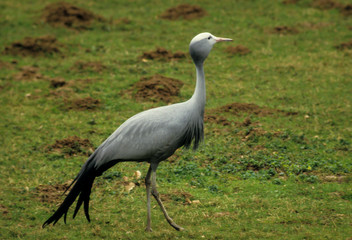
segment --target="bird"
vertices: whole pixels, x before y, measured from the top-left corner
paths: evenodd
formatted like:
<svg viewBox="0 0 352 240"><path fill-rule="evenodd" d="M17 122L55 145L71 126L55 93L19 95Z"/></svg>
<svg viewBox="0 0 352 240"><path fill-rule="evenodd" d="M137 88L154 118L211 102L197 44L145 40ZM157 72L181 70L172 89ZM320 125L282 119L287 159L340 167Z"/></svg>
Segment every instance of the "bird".
<svg viewBox="0 0 352 240"><path fill-rule="evenodd" d="M175 229L179 231L185 230L184 228L175 223L168 214L162 202L157 189L156 178L156 171L160 162L165 160L172 155L178 148L183 147L187 149L191 147L196 150L204 138L204 131L203 122L206 99L206 90L204 70L203 65L215 43L226 41L233 41L229 38L217 37L206 31L195 36L191 41L189 45L189 52L196 69L196 85L192 97L186 101L179 103L158 107L143 111L129 118L123 123L93 152L82 166L78 174L74 179L66 191L70 189L65 199L53 214L42 225L43 228L53 223L54 226L63 216L65 225L66 223L67 214L70 207L78 198L73 215L74 219L83 203L86 218L90 223L89 206L90 196L94 180L104 172L118 163L127 161L138 162L145 162L149 163L149 168L145 178L146 193L147 199L147 221L145 231L151 232L151 196L153 196L159 205L168 223Z"/></svg>

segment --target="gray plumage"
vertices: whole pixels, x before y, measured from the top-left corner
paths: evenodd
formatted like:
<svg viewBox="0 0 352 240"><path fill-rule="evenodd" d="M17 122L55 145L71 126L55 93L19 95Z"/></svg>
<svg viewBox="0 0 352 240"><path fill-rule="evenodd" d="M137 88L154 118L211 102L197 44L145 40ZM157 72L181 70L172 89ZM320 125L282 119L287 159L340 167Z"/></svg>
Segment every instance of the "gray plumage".
<svg viewBox="0 0 352 240"><path fill-rule="evenodd" d="M209 33L201 33L194 37L190 44L190 53L196 67L196 73L197 77L196 86L194 93L188 101L176 104L165 106L144 111L133 116L127 120L97 148L82 167L79 173L71 184L72 188L63 202L56 211L43 225L44 227L52 223L54 224L63 216L66 224L66 217L68 210L79 195L73 218L75 217L81 205L84 204L84 209L87 220L90 221L89 212L89 198L95 177L99 176L105 171L119 162L128 161L147 162L151 164L145 179L147 194L147 224L146 231L151 231L150 196L152 194L160 206L169 224L177 230L182 230L183 228L174 223L167 213L162 203L156 188L156 170L159 163L169 157L179 148L183 146L189 148L192 144L195 150L203 139L203 119L206 96L203 63L216 42L225 41L230 41L231 39L216 37Z"/></svg>

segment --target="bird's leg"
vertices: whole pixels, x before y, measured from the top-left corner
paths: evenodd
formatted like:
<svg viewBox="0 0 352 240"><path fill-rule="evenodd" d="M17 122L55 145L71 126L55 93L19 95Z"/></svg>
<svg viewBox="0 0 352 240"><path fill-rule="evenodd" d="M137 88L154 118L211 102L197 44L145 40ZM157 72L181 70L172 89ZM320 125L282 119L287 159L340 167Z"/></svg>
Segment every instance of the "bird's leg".
<svg viewBox="0 0 352 240"><path fill-rule="evenodd" d="M145 230L145 231L150 232L152 231L151 226L151 207L150 203L151 187L150 189L151 183L151 167L149 167L149 169L145 179L146 190L147 194L147 226Z"/></svg>
<svg viewBox="0 0 352 240"><path fill-rule="evenodd" d="M156 172L157 164L156 166L151 165L151 184L152 188L151 192L154 197L158 203L166 219L171 226L177 230L180 231L184 230L185 229L181 227L176 224L169 216L161 200L158 192L156 186Z"/></svg>

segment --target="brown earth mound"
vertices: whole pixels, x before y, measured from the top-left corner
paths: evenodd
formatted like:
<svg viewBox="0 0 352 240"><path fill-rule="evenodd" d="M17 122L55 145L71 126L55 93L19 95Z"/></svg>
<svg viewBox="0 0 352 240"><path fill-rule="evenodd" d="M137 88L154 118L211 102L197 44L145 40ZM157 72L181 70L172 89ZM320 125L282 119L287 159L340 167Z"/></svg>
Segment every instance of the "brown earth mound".
<svg viewBox="0 0 352 240"><path fill-rule="evenodd" d="M17 64L17 63L16 61L12 61L9 63L10 62L1 61L0 59L0 69L12 69L15 67L13 66Z"/></svg>
<svg viewBox="0 0 352 240"><path fill-rule="evenodd" d="M176 190L171 193L165 194L160 194L160 196L161 200L166 202L170 201L179 202L182 204L187 205L192 203L191 199L194 197L189 193L184 191L182 191Z"/></svg>
<svg viewBox="0 0 352 240"><path fill-rule="evenodd" d="M104 21L104 18L95 14L90 11L78 7L66 2L58 2L47 5L43 10L42 17L45 22L50 24L53 26L63 26L68 28L81 29L86 29L91 25L93 21Z"/></svg>
<svg viewBox="0 0 352 240"><path fill-rule="evenodd" d="M142 77L140 81L135 84L135 88L137 88L137 91L135 95L135 98L140 101L144 101L146 100L155 102L158 101L163 101L168 103L172 101L174 97L178 96L181 88L184 84L179 80L175 79L156 74L156 75L149 77Z"/></svg>
<svg viewBox="0 0 352 240"><path fill-rule="evenodd" d="M299 30L297 28L288 26L277 26L273 28L270 32L275 34L286 35L291 34L295 34L299 33Z"/></svg>
<svg viewBox="0 0 352 240"><path fill-rule="evenodd" d="M80 72L91 71L100 73L101 72L106 69L108 68L100 62L98 61L88 62L78 61L74 63L75 64L71 67L71 71L72 70Z"/></svg>
<svg viewBox="0 0 352 240"><path fill-rule="evenodd" d="M54 144L46 147L46 150L51 152L52 151L63 153L66 155L70 156L79 154L88 155L93 151L93 146L89 140L87 139L83 139L76 136L72 136L64 139L56 140Z"/></svg>
<svg viewBox="0 0 352 240"><path fill-rule="evenodd" d="M180 51L173 53L172 52L165 49L166 48L158 47L157 49L153 51L145 52L140 56L140 59L145 60L161 60L166 61L177 60L181 59L186 58L186 54Z"/></svg>
<svg viewBox="0 0 352 240"><path fill-rule="evenodd" d="M249 54L251 51L250 49L242 45L238 45L234 47L232 46L227 47L225 51L228 53L229 53L233 55L239 55L241 56Z"/></svg>
<svg viewBox="0 0 352 240"><path fill-rule="evenodd" d="M352 14L352 4L348 4L346 5L341 7L340 9L340 13L345 16L351 16Z"/></svg>
<svg viewBox="0 0 352 240"><path fill-rule="evenodd" d="M50 79L50 87L53 88L57 88L65 86L68 83L65 80L65 79L57 77L58 78L54 78Z"/></svg>
<svg viewBox="0 0 352 240"><path fill-rule="evenodd" d="M277 113L281 113L288 116L292 115L296 115L299 113L295 112L288 112L281 110L273 109L265 107L261 107L255 104L249 103L232 103L221 107L212 111L217 112L224 112L231 113L236 115L240 115L243 113L252 114L260 116L266 116L271 115Z"/></svg>
<svg viewBox="0 0 352 240"><path fill-rule="evenodd" d="M57 39L53 36L47 35L43 36L41 36L37 38L27 37L25 38L21 41L17 41L13 43L9 46L5 47L3 53L8 55L31 56L35 57L39 56L43 56L61 53L60 47L62 47L62 44L58 43Z"/></svg>
<svg viewBox="0 0 352 240"><path fill-rule="evenodd" d="M320 9L325 10L336 8L342 7L342 4L336 1L332 0L314 0L311 5L312 5L312 7Z"/></svg>
<svg viewBox="0 0 352 240"><path fill-rule="evenodd" d="M352 49L352 38L350 41L341 43L341 44L334 46L339 50L343 50Z"/></svg>
<svg viewBox="0 0 352 240"><path fill-rule="evenodd" d="M225 126L231 125L231 122L226 119L225 117L217 115L211 115L208 114L204 115L204 121L209 123L213 123Z"/></svg>
<svg viewBox="0 0 352 240"><path fill-rule="evenodd" d="M182 18L186 20L190 20L200 18L206 15L207 15L207 13L204 9L199 6L186 4L181 4L177 6L167 9L165 12L160 15L161 18L171 20L176 20Z"/></svg>
<svg viewBox="0 0 352 240"><path fill-rule="evenodd" d="M61 201L63 193L65 192L65 190L69 187L70 183L63 183L65 184L47 185L40 185L37 187L36 188L34 194L37 199L41 202L46 203L57 203Z"/></svg>
<svg viewBox="0 0 352 240"><path fill-rule="evenodd" d="M286 5L291 4L296 4L300 1L298 0L285 0L281 2Z"/></svg>
<svg viewBox="0 0 352 240"><path fill-rule="evenodd" d="M39 68L30 66L23 66L22 68L21 66L21 71L13 75L14 80L18 81L25 80L27 81L32 80L36 80L45 79L45 77L39 72Z"/></svg>
<svg viewBox="0 0 352 240"><path fill-rule="evenodd" d="M90 97L85 97L87 98L68 99L64 99L65 106L64 107L65 109L70 110L94 110L98 108L101 104L101 102L99 99L95 99Z"/></svg>

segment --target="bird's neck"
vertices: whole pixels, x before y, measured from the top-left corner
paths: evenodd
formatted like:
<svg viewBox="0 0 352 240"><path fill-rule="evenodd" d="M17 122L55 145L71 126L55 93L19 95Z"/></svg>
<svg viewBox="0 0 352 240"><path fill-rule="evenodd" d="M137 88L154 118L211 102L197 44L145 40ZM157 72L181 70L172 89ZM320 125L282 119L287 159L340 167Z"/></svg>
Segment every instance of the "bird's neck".
<svg viewBox="0 0 352 240"><path fill-rule="evenodd" d="M195 90L191 99L194 105L195 104L197 108L201 110L201 111L203 115L206 99L206 94L205 77L204 73L203 62L195 62L196 70L196 85Z"/></svg>

